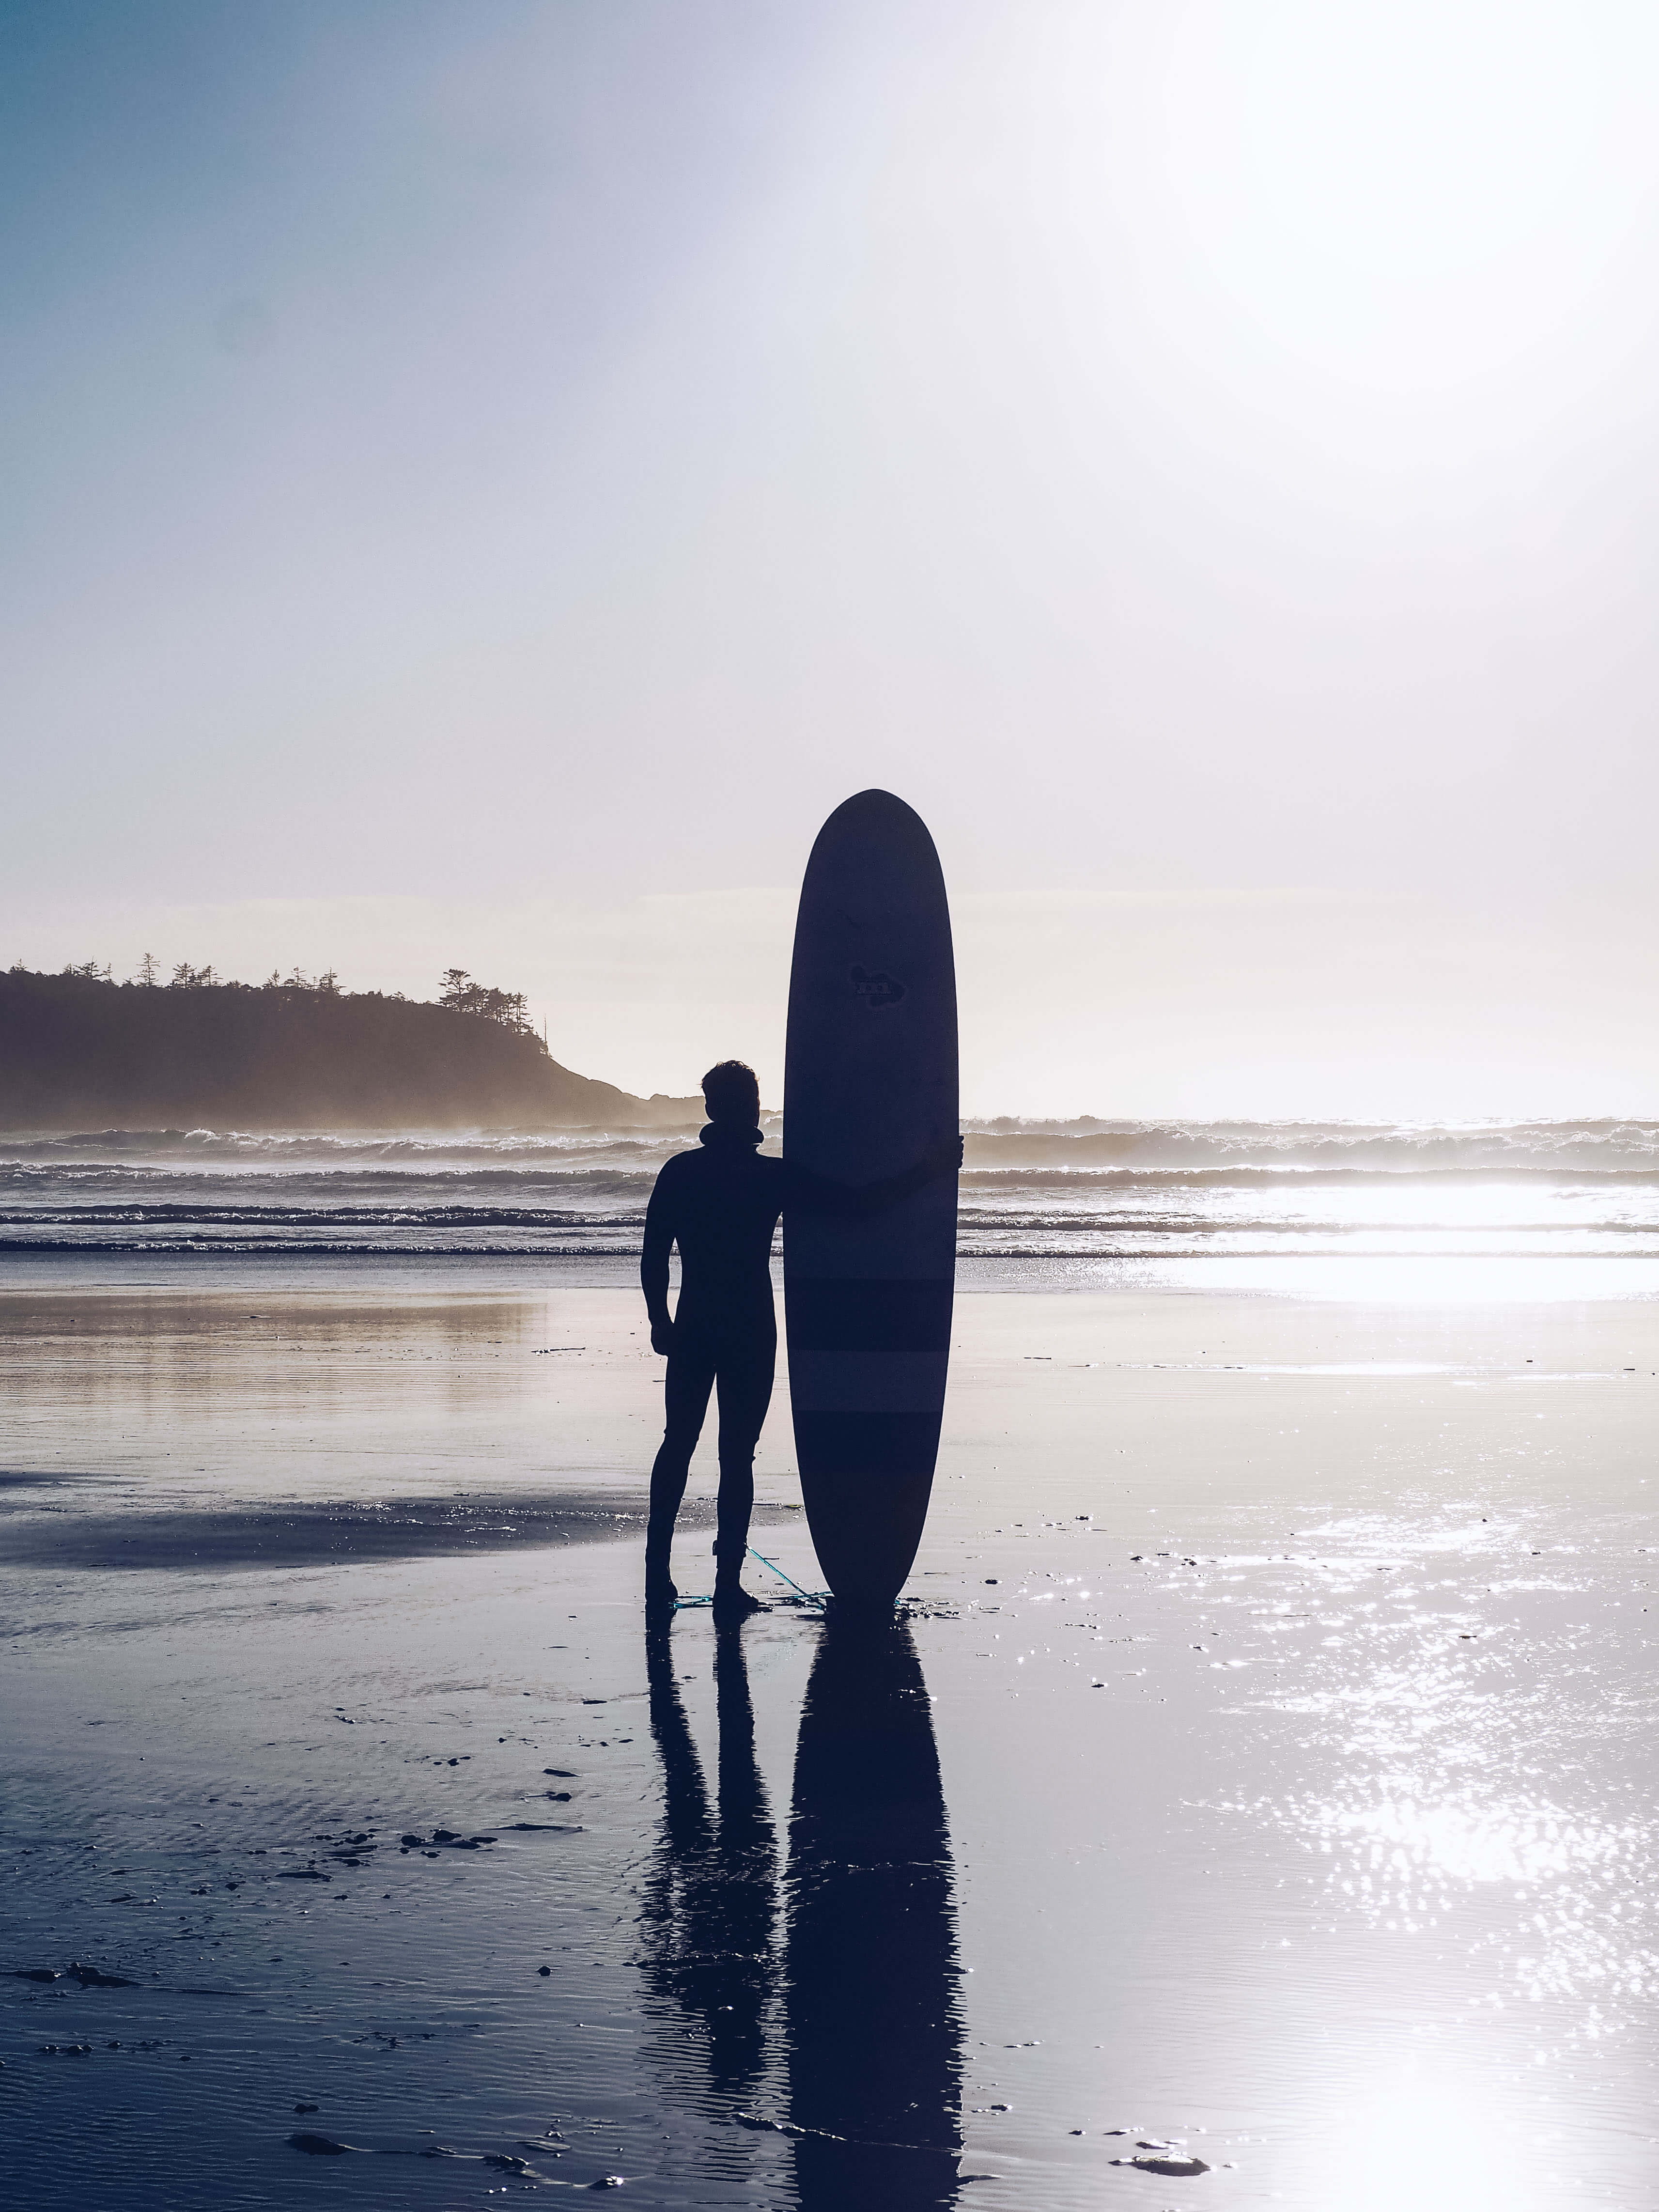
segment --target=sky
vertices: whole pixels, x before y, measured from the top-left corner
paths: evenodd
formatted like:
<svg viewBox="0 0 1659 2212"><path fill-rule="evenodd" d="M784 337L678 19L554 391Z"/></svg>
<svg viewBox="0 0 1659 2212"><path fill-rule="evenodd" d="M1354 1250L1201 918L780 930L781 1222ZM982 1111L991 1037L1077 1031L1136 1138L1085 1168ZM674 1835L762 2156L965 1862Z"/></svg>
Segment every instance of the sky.
<svg viewBox="0 0 1659 2212"><path fill-rule="evenodd" d="M713 1058L749 1057L777 1097L793 897L818 823L851 791L880 784L919 808L939 843L957 929L965 1107L975 1113L1391 1117L1659 1113L1656 552L1659 498L1659 12L1613 0L0 0L0 650L5 657L0 963L210 961L231 975L333 966L345 986L431 995L447 966L527 994L558 1060L637 1091L685 1093Z"/></svg>

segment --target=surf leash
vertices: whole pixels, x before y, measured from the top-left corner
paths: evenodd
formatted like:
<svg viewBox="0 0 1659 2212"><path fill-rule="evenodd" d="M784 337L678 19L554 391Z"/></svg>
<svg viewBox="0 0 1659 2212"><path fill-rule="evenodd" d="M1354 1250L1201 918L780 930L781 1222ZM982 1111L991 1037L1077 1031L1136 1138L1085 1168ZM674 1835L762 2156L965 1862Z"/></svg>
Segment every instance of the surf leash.
<svg viewBox="0 0 1659 2212"><path fill-rule="evenodd" d="M751 1546L747 1547L749 1553L768 1567L782 1579L806 1602L822 1606L830 1595L828 1591L815 1593L806 1591L775 1563L760 1553Z"/></svg>
<svg viewBox="0 0 1659 2212"><path fill-rule="evenodd" d="M775 1562L747 1546L748 1553L787 1583L796 1595L793 1598L777 1601L786 1605L801 1603L823 1607L831 1594L828 1591L808 1592ZM687 1594L676 1596L674 1610L678 1611L713 1606L714 1601L712 1595Z"/></svg>

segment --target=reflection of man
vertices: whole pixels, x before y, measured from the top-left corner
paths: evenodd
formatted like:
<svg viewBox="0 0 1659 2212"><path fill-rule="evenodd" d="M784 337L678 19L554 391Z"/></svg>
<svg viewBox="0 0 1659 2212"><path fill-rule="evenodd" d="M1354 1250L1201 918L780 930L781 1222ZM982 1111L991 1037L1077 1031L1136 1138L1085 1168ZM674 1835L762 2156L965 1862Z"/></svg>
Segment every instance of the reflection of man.
<svg viewBox="0 0 1659 2212"><path fill-rule="evenodd" d="M668 1615L647 1624L646 1647L650 1721L664 1768L664 1817L659 1844L647 1866L641 1900L641 1945L646 1990L657 2002L647 2008L647 2023L660 2021L668 2006L695 2027L714 2089L739 2099L752 2092L766 2071L765 2022L775 1984L775 1929L777 1913L778 1847L772 1813L756 1757L754 1720L740 1636L734 1622L717 1629L714 1662L719 1729L716 1805L712 1806L676 1678ZM687 2087L685 2045L678 2033L668 2037L672 2089Z"/></svg>
<svg viewBox="0 0 1659 2212"><path fill-rule="evenodd" d="M701 1132L701 1150L671 1158L658 1176L647 1215L641 1272L654 1351L667 1357L664 1440L653 1464L646 1555L647 1606L671 1606L678 1594L668 1571L674 1525L712 1389L718 1385L720 1478L714 1606L729 1615L758 1608L739 1585L753 1498L752 1457L769 1401L777 1345L769 1263L773 1234L781 1214L795 1208L857 1217L883 1212L958 1164L962 1147L957 1136L941 1137L907 1173L854 1190L780 1159L759 1158L758 1091L754 1072L740 1062L726 1060L709 1071L702 1085L710 1124ZM670 1249L678 1243L683 1274L678 1312L672 1319L667 1304Z"/></svg>

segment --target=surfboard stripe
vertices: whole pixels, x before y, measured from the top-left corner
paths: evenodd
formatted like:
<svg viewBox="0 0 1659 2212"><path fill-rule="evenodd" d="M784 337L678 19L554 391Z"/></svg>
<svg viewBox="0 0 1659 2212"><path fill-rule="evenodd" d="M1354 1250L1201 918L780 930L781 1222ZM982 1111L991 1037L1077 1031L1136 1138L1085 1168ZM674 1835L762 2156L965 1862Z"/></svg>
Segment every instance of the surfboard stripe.
<svg viewBox="0 0 1659 2212"><path fill-rule="evenodd" d="M954 1285L950 1279L900 1280L817 1279L795 1274L790 1278L785 1313L789 1350L920 1352L949 1345Z"/></svg>
<svg viewBox="0 0 1659 2212"><path fill-rule="evenodd" d="M863 1413L817 1411L795 1407L794 1423L798 1456L803 1476L878 1474L895 1477L932 1474L937 1453L942 1417L939 1412Z"/></svg>
<svg viewBox="0 0 1659 2212"><path fill-rule="evenodd" d="M950 1348L944 1344L925 1351L820 1351L791 1347L790 1369L791 1402L795 1408L823 1411L923 1412L938 1409L944 1396Z"/></svg>

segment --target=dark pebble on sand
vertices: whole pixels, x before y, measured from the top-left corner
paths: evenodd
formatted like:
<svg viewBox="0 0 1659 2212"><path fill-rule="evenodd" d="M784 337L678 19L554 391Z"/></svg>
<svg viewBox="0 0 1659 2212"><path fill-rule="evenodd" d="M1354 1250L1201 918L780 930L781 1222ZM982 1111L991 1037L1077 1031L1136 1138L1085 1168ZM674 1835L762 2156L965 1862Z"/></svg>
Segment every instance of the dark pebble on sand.
<svg viewBox="0 0 1659 2212"><path fill-rule="evenodd" d="M137 1986L130 1978L106 1973L94 1966L82 1962L72 1962L64 1971L69 1977L77 1981L83 1987L128 1988ZM26 1978L33 1979L52 1979L58 1978L52 1970L33 1970Z"/></svg>

